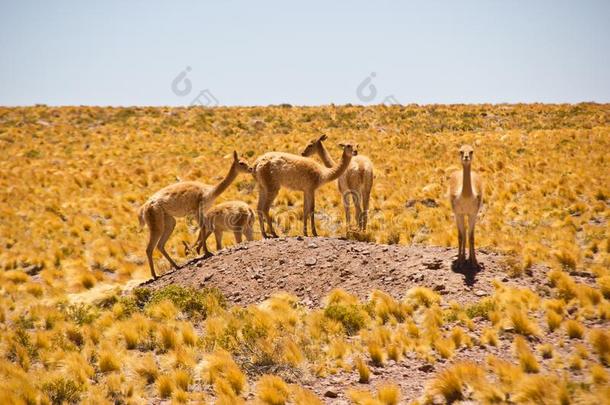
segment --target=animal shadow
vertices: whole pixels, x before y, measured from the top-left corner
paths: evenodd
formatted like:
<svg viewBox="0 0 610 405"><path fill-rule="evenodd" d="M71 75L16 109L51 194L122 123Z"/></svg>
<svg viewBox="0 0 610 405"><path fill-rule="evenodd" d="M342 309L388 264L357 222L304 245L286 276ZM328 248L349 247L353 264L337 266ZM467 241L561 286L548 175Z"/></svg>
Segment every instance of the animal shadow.
<svg viewBox="0 0 610 405"><path fill-rule="evenodd" d="M453 272L458 273L464 275L464 281L465 285L469 286L473 286L476 282L476 275L484 269L484 265L480 263L477 265L472 265L468 262L458 263L457 259L452 262L451 268Z"/></svg>

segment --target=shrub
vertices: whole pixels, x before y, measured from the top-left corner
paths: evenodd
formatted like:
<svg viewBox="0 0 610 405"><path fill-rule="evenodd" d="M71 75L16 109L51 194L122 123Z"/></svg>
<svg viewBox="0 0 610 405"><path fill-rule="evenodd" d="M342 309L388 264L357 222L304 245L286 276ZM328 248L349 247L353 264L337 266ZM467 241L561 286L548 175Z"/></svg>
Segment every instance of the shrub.
<svg viewBox="0 0 610 405"><path fill-rule="evenodd" d="M134 296L137 303L143 307L159 303L165 300L172 302L179 309L189 316L197 316L205 319L211 313L219 308L226 308L226 300L219 290L215 288L206 288L199 290L192 288L187 288L175 285L171 285L161 289L150 292L151 291L143 288L134 290Z"/></svg>
<svg viewBox="0 0 610 405"><path fill-rule="evenodd" d="M91 306L87 304L81 303L72 304L62 303L59 307L61 311L70 321L74 322L79 325L88 324L92 322L99 316L99 312L96 308Z"/></svg>
<svg viewBox="0 0 610 405"><path fill-rule="evenodd" d="M487 297L482 299L478 302L467 307L465 311L467 315L470 319L477 317L481 317L489 321L490 312L494 311L496 308L495 302L491 298Z"/></svg>
<svg viewBox="0 0 610 405"><path fill-rule="evenodd" d="M354 335L365 326L368 316L366 312L361 305L353 305L331 304L324 309L324 315L329 318L340 322L348 335Z"/></svg>
<svg viewBox="0 0 610 405"><path fill-rule="evenodd" d="M82 390L83 392L83 387L77 384L74 380L62 377L58 377L50 381L46 382L42 385L42 389L46 394L54 405L60 405L66 403L76 403L79 401Z"/></svg>

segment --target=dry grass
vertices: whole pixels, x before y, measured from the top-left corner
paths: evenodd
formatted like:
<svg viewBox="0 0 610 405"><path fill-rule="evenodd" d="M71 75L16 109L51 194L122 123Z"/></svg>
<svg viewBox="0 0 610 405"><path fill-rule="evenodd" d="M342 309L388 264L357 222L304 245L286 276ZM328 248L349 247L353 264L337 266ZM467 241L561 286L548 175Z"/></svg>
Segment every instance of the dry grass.
<svg viewBox="0 0 610 405"><path fill-rule="evenodd" d="M416 358L418 362L442 364L477 343L479 351L505 351L511 332L541 341L535 355L520 335L515 338L515 360L490 360L487 369L464 362L443 369L429 384L421 403L439 395L445 400L467 399L487 403L602 403L607 394L610 347L607 323L610 319L610 239L606 231L609 213L607 171L610 133L608 105L573 105L355 107L261 108L129 108L51 107L0 108L0 148L9 159L0 160L0 331L0 396L8 403L80 402L87 403L148 403L162 398L176 403L203 402L238 404L255 394L260 402L314 404L320 401L312 392L279 379L299 375L326 376L355 367L362 383L374 379L364 359L378 365ZM456 149L462 142L475 145L475 167L487 180L485 205L477 226L477 246L507 253L509 283L496 283L495 294L470 305L452 307L453 319L446 320L442 295L421 286L406 291L399 301L377 290L366 303L339 289L328 295L323 310L309 310L298 305L292 296L275 296L261 307L225 308L217 295L174 290L153 298L138 290L124 296L119 293L149 276L144 253L145 233L138 231L135 210L153 192L179 178L213 183L229 164L227 156L235 147L250 160L269 150L299 151L310 134L326 132L331 139L352 138L375 163L378 175L372 197L370 226L367 232L350 232L349 237L374 242L457 246L457 237L445 194L447 174L458 168ZM274 213L290 236L301 233L301 224L284 221L301 208L298 193L281 192ZM536 272L539 263L551 264L547 300L533 292L509 287ZM399 390L391 385L349 394L355 402L392 404L399 401ZM250 177L240 177L221 198L242 200L254 207L257 196ZM336 218L343 218L341 198L331 186L319 189L317 207ZM167 248L179 263L191 257L180 248L182 241L192 242L194 232L180 220ZM551 348L539 327L545 323L560 343ZM405 209L405 201L432 199L437 207L418 204ZM155 253L160 273L168 269L166 261ZM322 235L343 236L343 230L334 233L320 225ZM190 392L198 384L204 385L209 395Z"/></svg>

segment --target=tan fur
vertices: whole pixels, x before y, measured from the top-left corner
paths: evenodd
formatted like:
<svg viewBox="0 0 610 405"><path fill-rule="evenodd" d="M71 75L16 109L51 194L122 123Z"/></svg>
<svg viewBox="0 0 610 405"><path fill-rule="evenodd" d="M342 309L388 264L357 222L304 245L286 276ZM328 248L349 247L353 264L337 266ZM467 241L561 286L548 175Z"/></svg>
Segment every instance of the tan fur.
<svg viewBox="0 0 610 405"><path fill-rule="evenodd" d="M255 218L255 213L245 202L239 201L229 201L217 205L209 209L206 213L204 221L204 225L201 229L198 239L197 248L198 253L207 240L211 233L215 233L216 244L217 250L222 249L222 236L224 231L230 231L234 233L236 243L242 243L242 234L249 241L253 241L253 226Z"/></svg>
<svg viewBox="0 0 610 405"><path fill-rule="evenodd" d="M346 227L349 228L351 220L350 209L350 197L353 199L357 223L360 230L365 230L368 222L368 217L370 196L373 184L374 172L374 168L370 159L363 155L358 155L352 159L347 169L338 179L338 188L342 197L345 212L346 222ZM335 163L331 157L323 143L327 138L325 134L316 139L311 141L303 151L302 156L311 156L317 153L326 167L332 167Z"/></svg>
<svg viewBox="0 0 610 405"><path fill-rule="evenodd" d="M317 236L314 219L315 205L315 190L325 183L335 180L344 173L350 163L353 156L357 155L357 151L352 144L342 145L343 151L341 161L331 168L327 168L308 158L293 154L277 152L269 152L259 157L254 164L254 177L257 182L259 191L258 214L261 231L264 238L277 236L273 228L272 221L269 211L272 204L282 186L295 190L304 191L304 205L303 228L304 235L307 235L307 221L310 220L312 235ZM266 220L269 229L269 233L265 231L263 216Z"/></svg>
<svg viewBox="0 0 610 405"><path fill-rule="evenodd" d="M203 225L205 213L214 201L233 181L240 172L252 172L250 166L243 160L239 159L235 151L233 157L233 162L229 171L225 178L215 186L193 181L183 181L168 186L156 192L138 210L139 225L147 224L150 234L146 252L152 277L157 278L152 257L155 246L175 269L178 266L165 250L165 245L174 229L176 223L175 218L190 215L196 216L200 227ZM206 256L210 254L204 242L203 246Z"/></svg>
<svg viewBox="0 0 610 405"><path fill-rule="evenodd" d="M474 233L477 214L482 204L483 198L483 192L482 181L478 174L471 171L471 164L473 156L473 149L470 145L465 145L460 148L460 157L463 169L452 173L449 183L449 195L452 208L455 215L458 231L459 250L458 253L458 264L462 264L466 260L465 256L466 236L466 226L465 219L468 215L469 263L474 266L478 266L475 253L475 242Z"/></svg>

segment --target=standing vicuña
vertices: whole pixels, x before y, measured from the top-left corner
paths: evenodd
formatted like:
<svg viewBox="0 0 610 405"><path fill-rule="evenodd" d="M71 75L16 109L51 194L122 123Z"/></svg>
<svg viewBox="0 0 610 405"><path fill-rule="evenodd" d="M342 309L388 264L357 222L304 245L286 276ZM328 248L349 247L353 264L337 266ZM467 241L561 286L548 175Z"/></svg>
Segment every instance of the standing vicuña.
<svg viewBox="0 0 610 405"><path fill-rule="evenodd" d="M465 217L468 216L469 255L469 261L472 266L478 266L475 253L475 241L474 234L477 214L482 204L483 196L482 182L479 176L475 172L471 172L471 164L473 156L473 148L468 145L464 145L459 150L462 167L462 171L455 171L450 178L449 189L450 201L456 220L458 231L459 250L458 253L458 265L461 265L466 259L465 247L466 245L466 230Z"/></svg>
<svg viewBox="0 0 610 405"><path fill-rule="evenodd" d="M360 230L365 230L368 222L368 217L370 196L373 183L374 173L373 165L370 159L363 155L358 155L352 159L347 169L338 179L338 188L342 197L345 212L346 222L346 227L349 229L351 219L350 212L350 195L354 202L357 223ZM317 139L310 142L303 151L302 156L308 157L317 153L326 167L332 167L335 163L322 142L327 139L327 135L322 135Z"/></svg>
<svg viewBox="0 0 610 405"><path fill-rule="evenodd" d="M237 152L234 152L232 165L226 177L215 186L207 185L199 182L189 181L179 182L166 187L153 194L140 208L138 212L140 226L147 224L150 231L150 236L146 251L152 277L156 278L153 261L153 253L155 246L170 263L174 269L178 266L165 250L165 245L174 229L176 223L175 218L190 215L196 216L199 226L203 225L205 213L213 202L233 181L240 172L248 173L253 171L246 161L238 158Z"/></svg>
<svg viewBox="0 0 610 405"><path fill-rule="evenodd" d="M261 231L264 238L277 237L272 225L272 221L269 211L272 204L282 186L295 190L304 191L304 205L303 228L304 235L307 236L307 220L311 221L312 235L317 236L314 217L315 205L315 190L325 183L335 180L345 172L353 156L357 156L357 149L351 144L341 144L343 151L340 163L331 168L327 168L308 158L293 154L278 152L269 152L259 157L254 164L254 176L257 182L259 191L258 214ZM267 222L269 233L265 232L263 214Z"/></svg>
<svg viewBox="0 0 610 405"><path fill-rule="evenodd" d="M212 231L215 235L217 251L222 249L222 236L224 231L232 231L235 237L236 243L242 243L242 233L248 241L253 241L253 226L255 218L255 213L245 202L239 201L229 201L217 205L211 208L206 212L203 226L200 231L197 244L197 252L198 254L203 246L204 254L209 255L206 242Z"/></svg>

